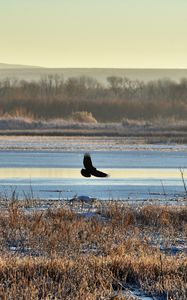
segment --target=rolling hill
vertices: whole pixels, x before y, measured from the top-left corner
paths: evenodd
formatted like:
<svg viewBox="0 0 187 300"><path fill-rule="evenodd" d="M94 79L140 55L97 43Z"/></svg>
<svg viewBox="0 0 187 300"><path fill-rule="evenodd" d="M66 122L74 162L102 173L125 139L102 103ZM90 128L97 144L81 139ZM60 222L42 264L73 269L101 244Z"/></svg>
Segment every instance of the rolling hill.
<svg viewBox="0 0 187 300"><path fill-rule="evenodd" d="M31 81L33 80L37 81L46 76L47 75L56 75L63 76L64 80L70 77L75 77L86 76L94 78L102 83L106 83L106 78L109 76L115 76L126 77L132 80L140 80L146 82L152 80L164 79L168 79L178 81L182 78L187 78L187 69L136 69L114 68L47 68L34 66L20 65L8 64L4 63L0 63L0 80L7 78L14 78L14 79Z"/></svg>
<svg viewBox="0 0 187 300"><path fill-rule="evenodd" d="M0 69L27 69L32 68L30 69L37 68L41 68L37 66L23 65L12 64L4 63L0 63Z"/></svg>

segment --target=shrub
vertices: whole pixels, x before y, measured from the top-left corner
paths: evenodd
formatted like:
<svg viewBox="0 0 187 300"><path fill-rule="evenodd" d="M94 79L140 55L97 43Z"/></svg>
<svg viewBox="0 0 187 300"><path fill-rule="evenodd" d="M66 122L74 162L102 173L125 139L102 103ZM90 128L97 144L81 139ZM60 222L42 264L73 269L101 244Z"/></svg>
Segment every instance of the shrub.
<svg viewBox="0 0 187 300"><path fill-rule="evenodd" d="M85 111L75 111L77 112L73 112L71 116L71 117L73 120L74 121L88 123L97 123L97 120L93 117L92 113Z"/></svg>

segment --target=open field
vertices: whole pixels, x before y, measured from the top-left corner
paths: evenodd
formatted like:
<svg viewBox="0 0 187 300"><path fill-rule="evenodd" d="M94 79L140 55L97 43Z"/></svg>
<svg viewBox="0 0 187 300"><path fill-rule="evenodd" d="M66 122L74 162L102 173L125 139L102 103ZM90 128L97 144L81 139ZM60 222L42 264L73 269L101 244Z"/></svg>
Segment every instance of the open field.
<svg viewBox="0 0 187 300"><path fill-rule="evenodd" d="M187 269L186 244L187 222L187 206L176 207L152 205L129 205L122 202L96 202L91 206L84 203L57 201L26 200L17 202L12 199L12 201L1 201L0 226L0 250L1 254L0 263L0 291L1 299L91 299L139 299L131 292L137 288L142 295L149 295L153 299L171 299L182 300L186 299Z"/></svg>

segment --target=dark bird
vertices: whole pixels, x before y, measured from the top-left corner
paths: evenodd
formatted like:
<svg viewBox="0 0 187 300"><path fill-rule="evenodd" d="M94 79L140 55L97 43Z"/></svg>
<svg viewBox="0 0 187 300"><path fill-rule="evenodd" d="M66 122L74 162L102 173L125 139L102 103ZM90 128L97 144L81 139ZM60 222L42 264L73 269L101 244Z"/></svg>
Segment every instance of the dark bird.
<svg viewBox="0 0 187 300"><path fill-rule="evenodd" d="M106 177L109 175L105 173L98 170L92 165L92 161L89 153L86 153L84 156L83 162L84 166L85 169L82 169L81 172L82 176L87 177L91 177L91 175L95 176L96 177Z"/></svg>

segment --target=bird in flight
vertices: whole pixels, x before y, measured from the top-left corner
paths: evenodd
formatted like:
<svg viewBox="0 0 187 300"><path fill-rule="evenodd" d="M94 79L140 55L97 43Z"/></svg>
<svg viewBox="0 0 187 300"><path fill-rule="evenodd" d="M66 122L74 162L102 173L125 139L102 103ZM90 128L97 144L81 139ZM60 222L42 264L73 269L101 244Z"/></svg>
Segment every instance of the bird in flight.
<svg viewBox="0 0 187 300"><path fill-rule="evenodd" d="M82 176L87 177L91 177L91 175L92 175L96 177L108 177L108 174L105 173L98 170L92 165L92 161L89 153L85 153L83 161L84 167L84 169L81 169L81 172Z"/></svg>

